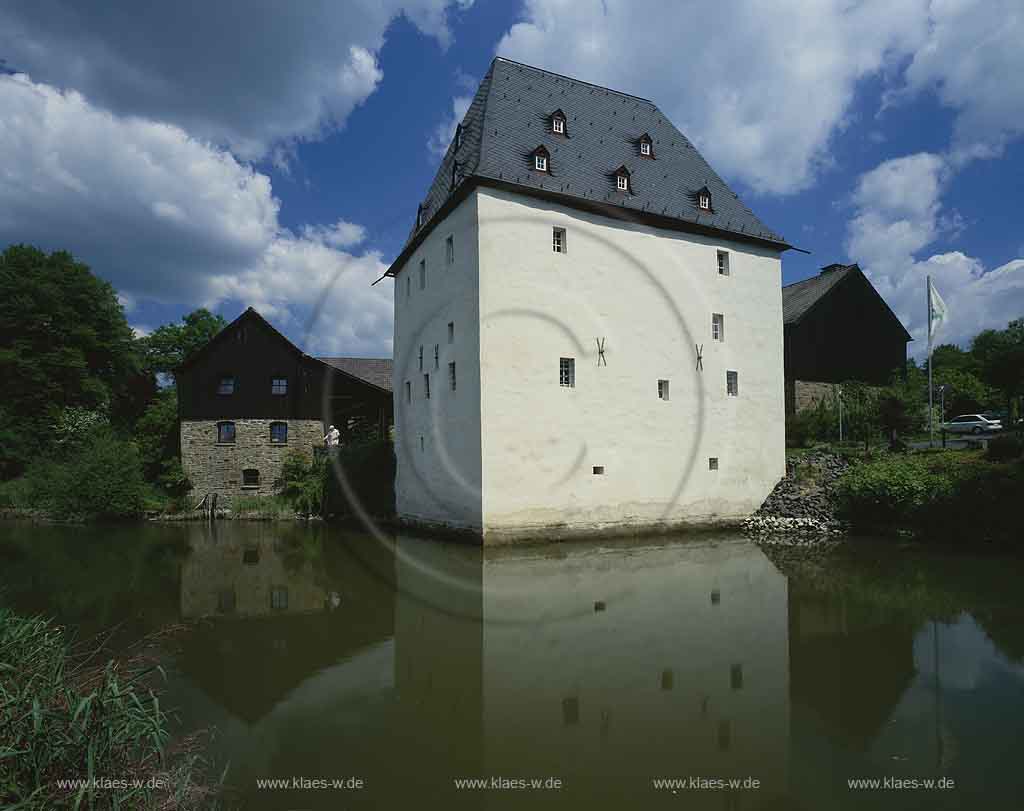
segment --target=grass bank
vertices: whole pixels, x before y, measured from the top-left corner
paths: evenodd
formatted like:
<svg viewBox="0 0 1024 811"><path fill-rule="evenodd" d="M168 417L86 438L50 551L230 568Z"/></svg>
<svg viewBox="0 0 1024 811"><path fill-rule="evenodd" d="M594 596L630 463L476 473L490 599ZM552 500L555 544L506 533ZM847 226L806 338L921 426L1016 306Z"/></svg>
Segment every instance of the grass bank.
<svg viewBox="0 0 1024 811"><path fill-rule="evenodd" d="M914 535L917 539L975 547L989 545L1019 547L1021 506L1024 501L1024 461L1019 444L1009 437L1006 442L990 445L988 451L963 451L937 450L909 454L892 453L856 464L840 478L836 491L838 516L858 532Z"/></svg>
<svg viewBox="0 0 1024 811"><path fill-rule="evenodd" d="M203 759L194 751L196 740L186 741L169 751L168 717L150 683L159 668L137 657L126 661L100 658L98 651L77 650L67 642L63 629L42 618L22 617L0 607L0 807L33 811L58 808L208 809L217 807L216 792L203 782Z"/></svg>

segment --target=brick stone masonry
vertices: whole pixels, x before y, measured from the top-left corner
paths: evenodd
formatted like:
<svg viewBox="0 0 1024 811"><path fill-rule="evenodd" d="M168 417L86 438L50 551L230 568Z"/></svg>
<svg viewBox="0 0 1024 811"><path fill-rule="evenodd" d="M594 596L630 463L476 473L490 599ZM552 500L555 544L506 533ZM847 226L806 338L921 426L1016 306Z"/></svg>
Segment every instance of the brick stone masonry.
<svg viewBox="0 0 1024 811"><path fill-rule="evenodd" d="M283 460L289 452L297 449L311 457L314 448L322 446L325 429L321 420L222 419L218 420L183 420L181 424L181 447L183 468L193 487L192 493L197 498L214 491L221 502L230 505L237 496L269 496L278 491ZM218 443L218 422L235 422L235 443ZM271 443L270 426L272 422L285 422L288 426L287 443ZM243 471L252 469L259 472L258 485L243 484Z"/></svg>

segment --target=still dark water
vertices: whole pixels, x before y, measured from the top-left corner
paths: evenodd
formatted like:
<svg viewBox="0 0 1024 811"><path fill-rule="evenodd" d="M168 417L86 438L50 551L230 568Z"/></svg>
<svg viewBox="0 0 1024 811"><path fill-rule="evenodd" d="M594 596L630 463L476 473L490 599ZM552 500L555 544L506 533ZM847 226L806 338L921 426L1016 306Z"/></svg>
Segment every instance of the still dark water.
<svg viewBox="0 0 1024 811"><path fill-rule="evenodd" d="M872 543L821 564L774 561L740 537L719 537L568 544L484 551L401 535L387 541L324 526L224 523L103 529L0 525L0 598L18 610L51 615L83 637L115 627L114 645L124 645L171 624L188 623L166 648L167 704L176 708L179 732L215 726L211 752L243 807L254 809L440 808L709 809L1023 808L1024 800L1024 607L1020 561L953 557ZM847 780L863 778L952 781L953 788L849 788ZM292 780L340 780L355 777L364 788L295 788ZM689 779L740 780L739 789L692 786ZM487 788L455 788L460 778L486 778ZM689 781L674 789L654 786L662 778ZM259 787L265 779L287 779L289 788Z"/></svg>

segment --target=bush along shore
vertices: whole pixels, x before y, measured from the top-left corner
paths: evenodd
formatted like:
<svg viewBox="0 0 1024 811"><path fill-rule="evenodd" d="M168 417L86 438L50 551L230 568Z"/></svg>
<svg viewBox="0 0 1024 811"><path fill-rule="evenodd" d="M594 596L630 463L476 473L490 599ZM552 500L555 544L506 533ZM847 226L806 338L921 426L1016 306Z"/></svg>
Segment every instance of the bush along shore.
<svg viewBox="0 0 1024 811"><path fill-rule="evenodd" d="M743 530L758 543L772 545L816 545L833 539L846 530L846 525L837 518L836 490L839 480L850 467L850 463L844 456L824 450L816 450L787 460L786 475L776 486L757 512L743 523Z"/></svg>

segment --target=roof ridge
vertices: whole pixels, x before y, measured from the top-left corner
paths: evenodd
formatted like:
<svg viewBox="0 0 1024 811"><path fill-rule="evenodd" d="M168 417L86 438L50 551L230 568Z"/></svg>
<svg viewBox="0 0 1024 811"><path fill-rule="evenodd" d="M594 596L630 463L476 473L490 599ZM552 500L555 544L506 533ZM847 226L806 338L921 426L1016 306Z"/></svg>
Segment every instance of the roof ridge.
<svg viewBox="0 0 1024 811"><path fill-rule="evenodd" d="M580 84L599 89L619 95L649 103L657 107L656 103L650 99L621 91L591 82L539 67L498 55L492 60L492 64L498 61L502 61L523 67Z"/></svg>

